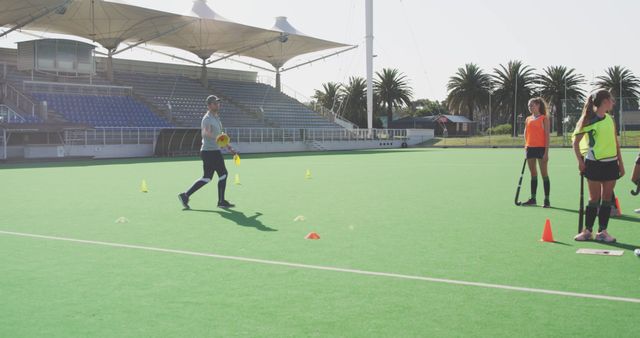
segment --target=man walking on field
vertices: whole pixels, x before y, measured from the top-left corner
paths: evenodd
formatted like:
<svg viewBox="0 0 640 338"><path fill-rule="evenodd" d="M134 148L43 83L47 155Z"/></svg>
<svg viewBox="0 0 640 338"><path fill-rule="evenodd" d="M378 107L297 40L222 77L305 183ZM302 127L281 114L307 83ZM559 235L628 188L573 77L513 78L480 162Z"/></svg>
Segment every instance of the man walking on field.
<svg viewBox="0 0 640 338"><path fill-rule="evenodd" d="M228 174L220 148L216 141L217 137L222 134L223 128L219 117L219 113L221 104L220 99L213 95L207 97L206 102L208 109L202 120L201 125L202 143L200 155L203 163L203 177L199 179L193 184L189 190L178 195L180 201L185 209L189 209L189 198L194 193L212 180L214 172L217 172L218 178L218 201L217 206L221 208L230 208L236 206L225 200L226 183ZM228 143L224 148L236 156L237 152Z"/></svg>

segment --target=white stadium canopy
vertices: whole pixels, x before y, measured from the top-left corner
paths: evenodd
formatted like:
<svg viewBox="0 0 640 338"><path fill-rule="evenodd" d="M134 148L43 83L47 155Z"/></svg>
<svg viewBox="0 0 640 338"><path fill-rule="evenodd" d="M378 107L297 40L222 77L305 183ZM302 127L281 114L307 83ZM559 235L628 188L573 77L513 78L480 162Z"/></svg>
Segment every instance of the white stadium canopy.
<svg viewBox="0 0 640 338"><path fill-rule="evenodd" d="M171 13L132 5L122 0L0 0L0 26L10 29L0 33L0 37L18 29L22 29L71 35L91 40L108 50L109 64L112 56L142 44L147 44L171 47L191 52L202 60L203 72L203 80L206 80L206 65L236 55L254 58L268 63L274 67L277 74L277 87L279 87L279 73L299 66L281 69L287 61L300 55L335 48L347 48L329 56L344 52L356 47L312 37L302 33L290 25L284 17L277 18L274 27L270 29L263 29L234 22L219 15L203 0L195 0L188 9L180 13ZM214 53L225 55L214 60L209 60ZM112 76L109 66L108 77Z"/></svg>

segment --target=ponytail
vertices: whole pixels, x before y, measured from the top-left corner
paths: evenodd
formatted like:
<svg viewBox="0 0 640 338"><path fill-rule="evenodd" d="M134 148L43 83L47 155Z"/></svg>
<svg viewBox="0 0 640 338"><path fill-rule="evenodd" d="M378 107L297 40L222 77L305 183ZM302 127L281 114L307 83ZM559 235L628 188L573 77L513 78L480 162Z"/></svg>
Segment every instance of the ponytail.
<svg viewBox="0 0 640 338"><path fill-rule="evenodd" d="M594 109L599 106L604 99L610 99L611 95L609 91L601 89L590 94L583 108L581 117L578 123L580 129L591 123L596 114Z"/></svg>

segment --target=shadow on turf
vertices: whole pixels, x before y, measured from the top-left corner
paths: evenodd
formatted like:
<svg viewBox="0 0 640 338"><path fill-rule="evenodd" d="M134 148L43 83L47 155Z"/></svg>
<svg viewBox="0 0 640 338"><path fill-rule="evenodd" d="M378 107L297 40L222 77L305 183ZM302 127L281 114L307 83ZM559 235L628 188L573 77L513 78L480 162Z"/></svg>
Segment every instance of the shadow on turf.
<svg viewBox="0 0 640 338"><path fill-rule="evenodd" d="M235 222L237 225L245 227L251 227L255 228L260 231L266 231L268 232L277 231L277 229L270 228L262 223L258 218L264 214L256 211L254 216L247 217L245 213L231 209L224 209L224 211L212 210L191 209L187 210L188 211L202 212L211 213L215 213L228 220Z"/></svg>
<svg viewBox="0 0 640 338"><path fill-rule="evenodd" d="M610 219L619 220L630 222L640 223L640 218L624 215L620 216L613 217ZM549 209L555 210L569 212L577 214L579 210L572 209L553 207Z"/></svg>
<svg viewBox="0 0 640 338"><path fill-rule="evenodd" d="M618 248L626 250L631 251L633 252L636 248L640 248L640 246L623 243L620 242L612 243L594 242L605 246L609 246Z"/></svg>

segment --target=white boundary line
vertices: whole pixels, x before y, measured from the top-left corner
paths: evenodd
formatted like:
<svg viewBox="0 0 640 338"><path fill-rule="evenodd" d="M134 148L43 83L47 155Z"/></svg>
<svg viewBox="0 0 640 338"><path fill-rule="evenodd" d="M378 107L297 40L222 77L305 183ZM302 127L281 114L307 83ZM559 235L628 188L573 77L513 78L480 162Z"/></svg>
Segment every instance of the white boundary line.
<svg viewBox="0 0 640 338"><path fill-rule="evenodd" d="M474 282L437 278L389 273L343 268L276 261L215 254L180 250L168 249L144 246L86 240L24 233L5 231L0 230L0 234L13 236L34 238L78 243L112 247L133 249L185 255L206 257L220 259L254 263L289 267L316 270L339 272L363 275L422 281L447 284L469 286L533 293L602 300L633 303L640 303L640 298L630 298L593 294L569 292L553 290L532 288L478 282Z"/></svg>

